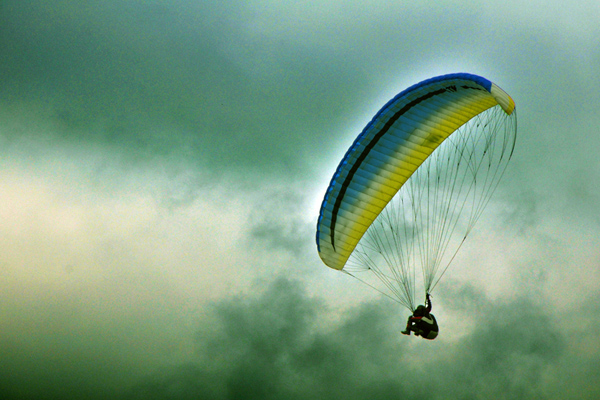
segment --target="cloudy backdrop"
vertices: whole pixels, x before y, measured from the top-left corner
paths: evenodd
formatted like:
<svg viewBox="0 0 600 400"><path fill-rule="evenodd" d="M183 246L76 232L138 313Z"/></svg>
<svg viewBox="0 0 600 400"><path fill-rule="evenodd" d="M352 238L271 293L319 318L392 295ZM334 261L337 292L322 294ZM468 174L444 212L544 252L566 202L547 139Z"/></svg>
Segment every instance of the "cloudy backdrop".
<svg viewBox="0 0 600 400"><path fill-rule="evenodd" d="M596 399L600 397L600 112L600 3L596 1L432 1L111 0L0 0L0 396L4 399L438 399ZM314 234L321 199L338 161L372 115L395 94L420 80L451 72L471 72L490 79L512 95L517 104L519 127L516 155L490 206L434 295L434 309L442 330L434 342L400 335L407 311L351 278L325 267L317 257Z"/></svg>

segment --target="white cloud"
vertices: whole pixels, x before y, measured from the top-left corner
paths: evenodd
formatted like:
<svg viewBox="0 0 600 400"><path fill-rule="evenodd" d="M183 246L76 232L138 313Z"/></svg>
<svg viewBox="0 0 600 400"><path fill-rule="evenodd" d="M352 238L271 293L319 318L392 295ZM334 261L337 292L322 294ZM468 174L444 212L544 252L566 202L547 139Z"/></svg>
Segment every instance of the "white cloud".
<svg viewBox="0 0 600 400"><path fill-rule="evenodd" d="M248 205L227 185L203 188L196 199L175 208L164 202L172 193L174 177L149 164L133 168L123 163L118 154L101 149L74 149L66 145L51 148L45 154L33 145L19 155L5 156L2 161L0 216L0 240L3 244L0 260L0 286L3 326L0 338L4 343L18 340L20 349L44 358L54 352L62 357L73 353L75 365L91 357L108 362L111 357L123 365L145 365L126 376L146 373L164 363L184 361L193 355L194 333L206 302L238 292L250 284L250 276L255 272L246 265L244 255L238 248L247 226ZM115 367L116 376L124 372ZM91 344L95 350L85 350Z"/></svg>

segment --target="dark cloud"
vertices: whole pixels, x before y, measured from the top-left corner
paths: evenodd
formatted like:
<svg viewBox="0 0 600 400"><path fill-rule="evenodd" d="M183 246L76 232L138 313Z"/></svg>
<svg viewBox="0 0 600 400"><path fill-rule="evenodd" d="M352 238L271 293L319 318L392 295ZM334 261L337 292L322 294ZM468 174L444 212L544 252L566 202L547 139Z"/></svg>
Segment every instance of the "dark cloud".
<svg viewBox="0 0 600 400"><path fill-rule="evenodd" d="M497 306L488 304L479 318L481 324L476 326L474 330L452 350L456 355L452 360L452 365L443 365L444 371L440 374L448 379L446 386L448 390L459 393L461 398L511 398L516 399L533 398L539 393L545 390L542 380L546 373L553 368L565 349L565 340L548 316L540 311L540 307L528 300L523 298L509 304ZM453 380L461 385L456 387L448 382Z"/></svg>
<svg viewBox="0 0 600 400"><path fill-rule="evenodd" d="M336 76L349 74L327 65L314 66L314 55L263 36L253 37L247 26L252 22L242 3L229 2L218 7L204 8L184 1L133 3L114 0L98 5L85 5L72 1L59 1L50 7L34 2L4 2L0 43L3 53L1 94L7 108L12 109L12 117L27 125L33 120L43 120L64 139L106 144L125 148L130 152L153 155L176 154L215 168L274 168L279 173L296 174L295 169L300 167L298 154L313 150L302 143L316 132L332 131L331 113L348 103L336 90L327 89L325 82Z"/></svg>
<svg viewBox="0 0 600 400"><path fill-rule="evenodd" d="M323 297L309 296L300 281L281 279L258 282L244 294L233 296L213 303L199 323L195 361L164 366L141 380L130 373L127 380L115 374L124 367L117 353L108 365L104 356L94 358L87 352L84 338L80 339L81 354L63 345L38 348L39 352L21 350L17 339L2 342L0 390L3 399L172 399L301 399L308 398L387 399L402 398L527 399L533 398L562 399L592 398L600 389L593 378L600 367L598 363L596 301L587 302L590 320L565 324L553 319L541 305L526 296L497 304L488 299L475 287L466 287L452 295L450 303L442 305L437 315L442 333L434 342L400 335L405 315L398 316L397 306L385 299L355 305L342 312L329 308ZM567 338L574 336L588 349L585 355L567 343ZM448 320L456 310L466 316L463 321ZM88 346L98 347L98 338L90 337ZM458 339L452 329L466 330ZM584 394L573 387L584 384Z"/></svg>
<svg viewBox="0 0 600 400"><path fill-rule="evenodd" d="M280 251L298 257L313 253L315 249L314 242L306 239L314 236L315 227L313 223L308 223L301 219L305 216L300 211L308 208L308 194L290 185L282 187L268 188L261 192L260 197L256 202L256 206L251 210L249 220L251 227L249 239L251 240L250 246L258 246L267 252Z"/></svg>
<svg viewBox="0 0 600 400"><path fill-rule="evenodd" d="M552 65L553 79L568 79L568 100L575 102L586 78L570 73L564 62L557 66L553 57L543 31L534 31L525 41L518 25L502 36L489 26L489 10L460 6L441 8L385 4L369 7L333 3L322 6L336 9L325 18L311 7L262 6L241 1L229 1L209 5L181 0L137 2L111 0L100 3L59 0L50 6L34 1L5 0L0 18L0 46L3 58L0 67L2 108L30 134L46 137L50 131L65 140L114 146L138 156L182 158L214 171L251 172L262 177L284 176L300 178L339 158L377 109L400 90L433 74L451 72L471 65L471 72L484 74L514 95L525 117L541 105L553 115L564 109L564 96L549 95L556 88L545 85L544 76L522 66L532 64ZM23 130L14 129L6 134L23 135ZM41 120L47 129L38 129ZM594 57L586 61L593 67Z"/></svg>
<svg viewBox="0 0 600 400"><path fill-rule="evenodd" d="M442 334L435 342L426 342L419 338L401 336L393 307L386 301L358 305L339 317L338 321L323 319L325 304L318 299L307 297L297 282L279 279L262 294L234 298L215 304L212 316L214 323L203 322L205 328L199 335L198 363L158 372L133 388L125 398L163 399L168 398L260 399L343 398L351 399L430 398L491 398L522 399L533 398L549 389L543 378L549 373L554 373L565 350L565 339L548 316L528 299L497 306L479 296L480 310L472 313L481 323L451 347Z"/></svg>
<svg viewBox="0 0 600 400"><path fill-rule="evenodd" d="M200 361L194 369L197 376L207 377L193 395L199 397L211 392L218 398L260 398L264 399L317 397L322 398L354 398L356 388L363 396L374 382L369 382L364 386L359 383L363 375L377 375L377 362L390 362L384 358L385 352L395 345L395 336L384 317L387 309L370 304L352 312L341 326L324 327L318 317L323 311L324 304L320 300L307 298L297 283L279 279L261 295L235 298L215 305L214 312L215 324L202 321L207 329L199 335ZM154 392L155 398L162 398L163 394L153 391L155 387L179 387L188 372L181 377L172 375L168 377L156 376L134 389L134 393L142 392L141 398ZM387 383L393 387L399 387L394 383Z"/></svg>

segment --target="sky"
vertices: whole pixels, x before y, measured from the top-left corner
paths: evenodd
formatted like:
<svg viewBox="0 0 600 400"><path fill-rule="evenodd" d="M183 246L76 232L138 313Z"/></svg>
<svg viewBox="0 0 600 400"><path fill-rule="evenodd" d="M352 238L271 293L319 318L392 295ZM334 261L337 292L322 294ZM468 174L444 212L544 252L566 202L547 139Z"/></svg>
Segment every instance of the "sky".
<svg viewBox="0 0 600 400"><path fill-rule="evenodd" d="M81 0L0 0L0 396L4 399L401 399L596 399L600 397L600 157L600 91L600 4L596 0L475 2L303 1ZM432 296L441 334L434 342L400 335L408 312L354 279L326 267L318 258L314 236L319 207L331 176L348 147L381 106L400 91L428 77L455 72L477 73L496 83L515 99L518 115L517 151L490 205Z"/></svg>

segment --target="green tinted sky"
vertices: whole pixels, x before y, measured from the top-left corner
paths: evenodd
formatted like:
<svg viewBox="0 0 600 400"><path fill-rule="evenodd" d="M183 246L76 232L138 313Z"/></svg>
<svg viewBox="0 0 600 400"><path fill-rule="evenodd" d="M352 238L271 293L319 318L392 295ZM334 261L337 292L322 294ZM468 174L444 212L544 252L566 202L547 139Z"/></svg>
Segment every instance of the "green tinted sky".
<svg viewBox="0 0 600 400"><path fill-rule="evenodd" d="M418 398L596 399L600 394L600 304L598 300L600 280L600 157L600 91L600 6L597 1L559 2L460 2L336 1L316 2L234 1L0 0L0 393L4 399L331 398ZM433 299L442 334L433 343L399 336L406 312L355 281L323 266L316 253L314 231L321 198L340 157L373 114L396 93L425 78L454 71L479 74L497 83L516 100L520 130L515 157L493 201Z"/></svg>

